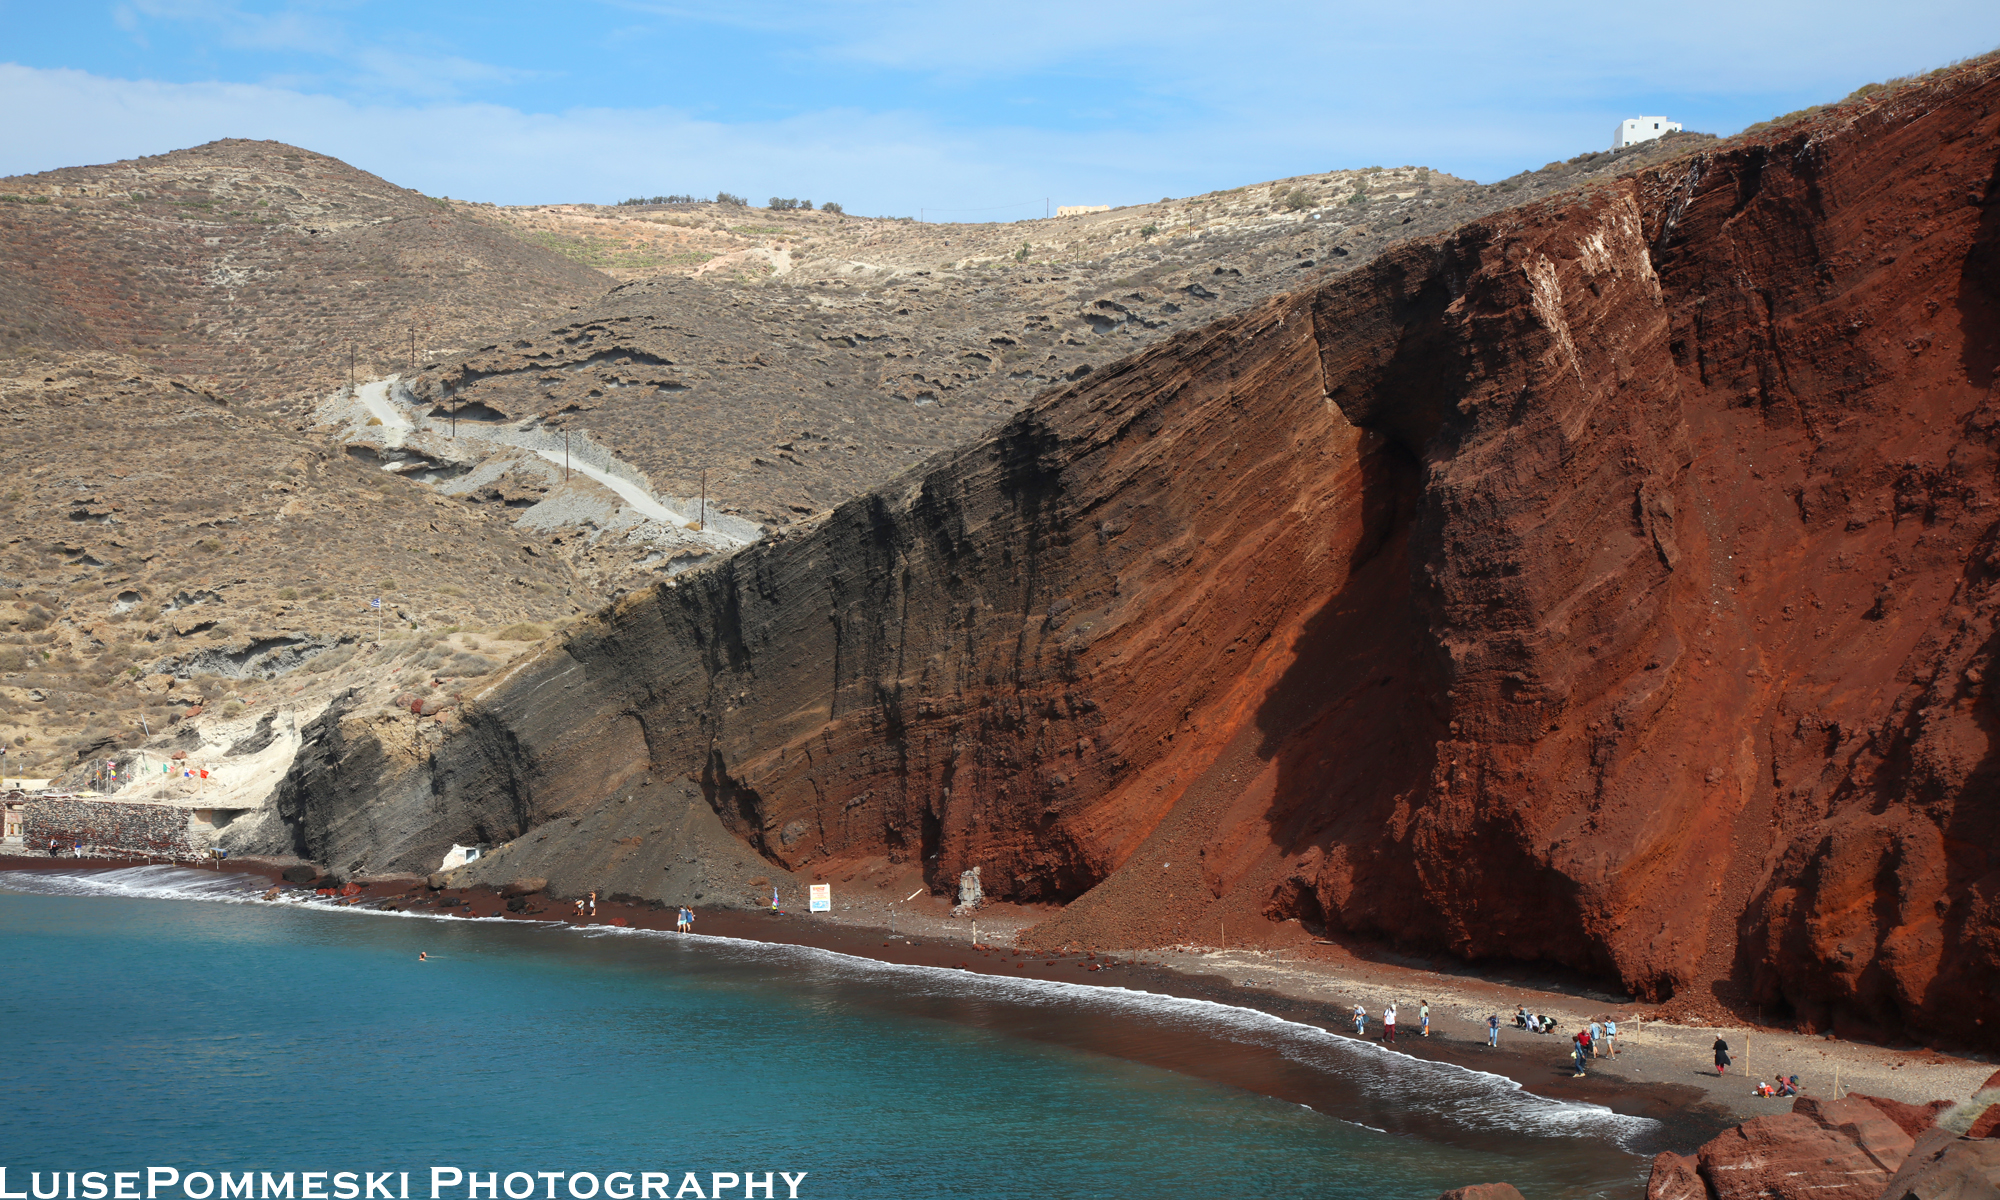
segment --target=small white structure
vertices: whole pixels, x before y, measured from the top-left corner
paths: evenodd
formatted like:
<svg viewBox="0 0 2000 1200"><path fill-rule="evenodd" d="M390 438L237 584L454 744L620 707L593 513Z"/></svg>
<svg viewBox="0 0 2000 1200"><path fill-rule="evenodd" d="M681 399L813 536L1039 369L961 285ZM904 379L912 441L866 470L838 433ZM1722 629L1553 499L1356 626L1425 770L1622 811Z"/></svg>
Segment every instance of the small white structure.
<svg viewBox="0 0 2000 1200"><path fill-rule="evenodd" d="M1646 141L1656 139L1667 133L1682 131L1682 124L1657 116L1645 116L1625 120L1619 125L1615 134L1612 149L1620 149Z"/></svg>
<svg viewBox="0 0 2000 1200"><path fill-rule="evenodd" d="M1084 215L1093 213L1110 211L1111 205L1078 205L1076 206L1058 206L1056 212L1057 217Z"/></svg>
<svg viewBox="0 0 2000 1200"><path fill-rule="evenodd" d="M454 844L441 863L440 871L447 872L462 866L481 857L482 851L478 846L463 846Z"/></svg>

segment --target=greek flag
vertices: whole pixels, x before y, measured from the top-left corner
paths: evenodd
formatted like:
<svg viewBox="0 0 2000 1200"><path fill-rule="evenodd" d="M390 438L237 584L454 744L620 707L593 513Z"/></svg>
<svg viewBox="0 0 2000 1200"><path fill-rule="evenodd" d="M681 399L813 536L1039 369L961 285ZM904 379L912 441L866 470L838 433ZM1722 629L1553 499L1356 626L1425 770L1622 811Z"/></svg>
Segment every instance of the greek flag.
<svg viewBox="0 0 2000 1200"><path fill-rule="evenodd" d="M379 609L382 605L382 600L378 597L371 600L371 608Z"/></svg>

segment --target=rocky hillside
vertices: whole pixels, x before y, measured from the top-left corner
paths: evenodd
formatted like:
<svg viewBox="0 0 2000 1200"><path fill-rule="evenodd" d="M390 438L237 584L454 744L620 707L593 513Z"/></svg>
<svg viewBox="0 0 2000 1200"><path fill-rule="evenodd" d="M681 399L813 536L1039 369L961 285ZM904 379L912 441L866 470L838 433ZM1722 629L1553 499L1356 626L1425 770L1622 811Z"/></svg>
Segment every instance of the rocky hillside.
<svg viewBox="0 0 2000 1200"><path fill-rule="evenodd" d="M85 758L139 744L197 708L221 715L406 676L406 681L481 677L597 597L556 555L542 554L514 528L511 509L449 500L230 400L129 358L100 353L15 360L0 378L0 427L6 431L8 477L0 491L0 730L9 774L58 775Z"/></svg>
<svg viewBox="0 0 2000 1200"><path fill-rule="evenodd" d="M430 866L454 838L515 839L469 872L549 874L554 888L587 886L614 860L644 895L668 851L602 815L616 803L671 819L677 799L633 780L681 780L768 862L821 876L874 855L919 863L939 890L977 866L991 894L1068 903L1026 940L1104 945L1169 942L1224 920L1235 937L1292 918L1462 955L1566 963L1688 1012L1741 1003L1843 1033L1912 1030L1988 1047L2000 943L1994 719L1984 689L2000 619L1994 546L2000 347L2000 71L1987 62L1614 181L1495 214L1213 322L1163 331L1159 342L1031 403L988 434L720 562L623 600L494 680L434 752L391 761L342 726L384 839L373 843L326 771L296 774L283 805L293 842L323 860ZM587 361L627 335L607 322L592 350L538 349ZM624 367L650 394L675 361Z"/></svg>
<svg viewBox="0 0 2000 1200"><path fill-rule="evenodd" d="M154 157L0 179L0 356L34 348L117 351L237 401L263 405L313 399L348 377L350 345L360 379L409 367L413 355L439 354L533 316L596 296L610 284L606 277L559 254L521 241L483 213L409 191L327 156L278 143L230 139Z"/></svg>
<svg viewBox="0 0 2000 1200"><path fill-rule="evenodd" d="M1694 133L1613 153L1589 153L1485 188L1419 167L1340 171L1098 213L1004 224L942 225L705 204L660 209L560 207L490 211L541 244L566 250L633 280L548 326L425 368L413 385L439 416L457 410L486 421L539 423L543 417L592 434L645 473L659 492L692 497L706 481L724 511L775 528L821 511L941 450L962 445L1035 396L1163 339L1367 262L1384 248L1533 196L1554 194L1714 140Z"/></svg>
<svg viewBox="0 0 2000 1200"><path fill-rule="evenodd" d="M772 209L688 199L675 204L553 204L513 207L450 202L475 216L497 220L525 240L563 254L623 282L668 277L804 282L867 281L920 273L927 277L1016 268L1099 271L1110 279L1151 262L1163 250L1193 239L1228 245L1275 270L1299 265L1298 245L1271 235L1297 233L1300 222L1336 233L1335 249L1394 232L1412 212L1402 202L1422 198L1424 209L1449 204L1470 215L1650 165L1715 140L1710 134L1674 133L1663 139L1612 151L1588 151L1484 186L1419 166L1347 169L1249 184L1206 194L1065 216L977 222L873 218L820 209Z"/></svg>

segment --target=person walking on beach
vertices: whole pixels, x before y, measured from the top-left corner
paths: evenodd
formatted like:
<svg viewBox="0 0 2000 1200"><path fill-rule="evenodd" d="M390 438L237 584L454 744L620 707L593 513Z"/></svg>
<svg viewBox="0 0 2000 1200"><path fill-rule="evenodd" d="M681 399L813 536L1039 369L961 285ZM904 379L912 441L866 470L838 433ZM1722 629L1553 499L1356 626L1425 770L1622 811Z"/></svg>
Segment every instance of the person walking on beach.
<svg viewBox="0 0 2000 1200"><path fill-rule="evenodd" d="M1497 1014L1490 1014L1487 1019L1489 1048L1497 1048L1500 1023Z"/></svg>
<svg viewBox="0 0 2000 1200"><path fill-rule="evenodd" d="M1607 1018L1604 1025L1604 1040L1610 1055L1615 1058L1617 1054L1616 1046L1617 1026L1615 1020Z"/></svg>
<svg viewBox="0 0 2000 1200"><path fill-rule="evenodd" d="M1395 1031L1397 1015L1397 1011L1393 1002L1386 1006L1383 1019L1384 1027L1384 1039L1386 1043L1394 1044L1395 1038Z"/></svg>
<svg viewBox="0 0 2000 1200"><path fill-rule="evenodd" d="M1365 1038L1366 1016L1365 1006L1356 1004L1353 1015L1356 1036Z"/></svg>
<svg viewBox="0 0 2000 1200"><path fill-rule="evenodd" d="M1590 1043L1589 1035L1587 1030L1579 1030L1575 1037L1573 1044L1575 1070L1573 1077L1581 1078L1586 1076L1585 1063Z"/></svg>
<svg viewBox="0 0 2000 1200"><path fill-rule="evenodd" d="M1420 1006L1420 1015L1421 1037L1428 1038L1430 1031L1430 1011L1427 999Z"/></svg>
<svg viewBox="0 0 2000 1200"><path fill-rule="evenodd" d="M1722 1037L1718 1036L1713 1046L1714 1063L1718 1077L1726 1075L1726 1070L1731 1061L1728 1044Z"/></svg>
<svg viewBox="0 0 2000 1200"><path fill-rule="evenodd" d="M595 891L588 892L588 914L589 918L594 919L596 915L597 900Z"/></svg>
<svg viewBox="0 0 2000 1200"><path fill-rule="evenodd" d="M1593 1057L1602 1057L1602 1049L1600 1043L1602 1036L1602 1026L1598 1020L1594 1019L1588 1024L1588 1033Z"/></svg>

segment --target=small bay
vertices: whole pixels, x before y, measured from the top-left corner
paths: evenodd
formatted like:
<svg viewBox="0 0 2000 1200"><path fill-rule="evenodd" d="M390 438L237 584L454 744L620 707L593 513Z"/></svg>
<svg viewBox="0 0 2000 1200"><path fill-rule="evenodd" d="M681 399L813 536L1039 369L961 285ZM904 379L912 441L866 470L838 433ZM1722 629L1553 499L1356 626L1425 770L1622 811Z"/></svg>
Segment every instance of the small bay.
<svg viewBox="0 0 2000 1200"><path fill-rule="evenodd" d="M1193 1000L891 965L805 948L716 938L381 914L309 904L256 902L260 880L156 866L112 872L0 872L0 948L8 965L0 1081L10 1099L8 1187L33 1170L410 1171L412 1197L427 1197L432 1166L487 1172L667 1172L712 1186L712 1173L807 1172L800 1197L1269 1195L1428 1200L1456 1185L1506 1179L1533 1197L1632 1196L1640 1191L1657 1123L1532 1096L1500 1077L1410 1058L1248 1010ZM1259 1090L1259 1080L1282 1073L1285 1095L1312 1094L1311 1108Z"/></svg>

